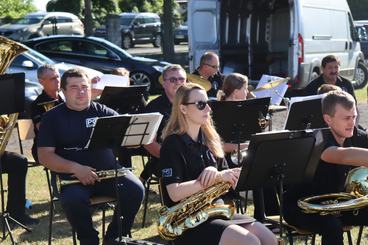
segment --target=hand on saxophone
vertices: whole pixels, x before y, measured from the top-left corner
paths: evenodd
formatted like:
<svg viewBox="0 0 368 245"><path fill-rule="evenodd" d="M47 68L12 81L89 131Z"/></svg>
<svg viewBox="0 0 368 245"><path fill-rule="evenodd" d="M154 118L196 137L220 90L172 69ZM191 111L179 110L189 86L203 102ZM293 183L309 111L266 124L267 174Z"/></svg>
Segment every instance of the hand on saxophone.
<svg viewBox="0 0 368 245"><path fill-rule="evenodd" d="M216 182L216 178L218 173L218 171L215 167L209 166L211 167L206 167L202 172L198 178L198 179L203 187L208 187L212 185Z"/></svg>
<svg viewBox="0 0 368 245"><path fill-rule="evenodd" d="M95 184L96 180L98 182L100 181L98 175L94 172L97 170L91 167L79 164L76 164L74 168L73 169L73 176L77 178L83 185L91 185Z"/></svg>
<svg viewBox="0 0 368 245"><path fill-rule="evenodd" d="M229 182L232 186L234 188L235 188L239 177L239 175L236 170L232 169L227 169L220 172L219 173L217 179L218 177L219 181Z"/></svg>

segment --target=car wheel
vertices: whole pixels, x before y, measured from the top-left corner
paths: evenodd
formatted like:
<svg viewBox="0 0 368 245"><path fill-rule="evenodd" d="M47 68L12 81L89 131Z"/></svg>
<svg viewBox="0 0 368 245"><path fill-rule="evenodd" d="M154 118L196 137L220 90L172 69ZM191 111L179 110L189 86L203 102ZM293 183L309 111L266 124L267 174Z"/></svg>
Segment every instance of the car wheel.
<svg viewBox="0 0 368 245"><path fill-rule="evenodd" d="M128 49L132 47L133 46L132 43L132 38L130 36L126 35L122 36L122 43L121 45L123 49Z"/></svg>
<svg viewBox="0 0 368 245"><path fill-rule="evenodd" d="M354 87L354 89L360 89L365 87L368 81L368 70L366 66L361 62L359 62L355 72L355 78L354 76L355 83L353 83Z"/></svg>
<svg viewBox="0 0 368 245"><path fill-rule="evenodd" d="M147 85L147 91L149 91L151 86L151 78L146 73L142 72L133 72L130 77L134 84L135 85Z"/></svg>
<svg viewBox="0 0 368 245"><path fill-rule="evenodd" d="M161 45L162 39L160 34L156 34L154 37L153 42L153 46L156 47L160 47Z"/></svg>

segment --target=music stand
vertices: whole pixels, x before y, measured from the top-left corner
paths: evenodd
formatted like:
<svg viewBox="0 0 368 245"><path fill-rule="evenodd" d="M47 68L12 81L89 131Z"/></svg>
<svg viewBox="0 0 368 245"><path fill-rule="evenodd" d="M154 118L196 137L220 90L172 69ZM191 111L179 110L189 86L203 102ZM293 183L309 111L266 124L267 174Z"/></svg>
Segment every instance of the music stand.
<svg viewBox="0 0 368 245"><path fill-rule="evenodd" d="M0 115L9 114L17 114L24 111L24 105L25 83L25 73L14 73L12 74L4 74L0 75ZM13 244L15 243L9 223L9 219L10 220L17 225L29 232L32 231L27 227L9 215L9 213L5 211L4 193L5 193L2 176L3 172L2 163L2 157L4 153L6 147L2 147L4 150L0 152L0 188L2 215L1 213L2 225L2 229L3 235L2 240L5 240L6 236L9 235ZM8 143L2 141L1 144Z"/></svg>
<svg viewBox="0 0 368 245"><path fill-rule="evenodd" d="M117 149L125 142L124 146L132 146L129 142L129 138L133 138L134 145L140 145L149 143L149 138L146 137L150 135L155 135L159 124L163 116L159 114L159 120L153 121L151 119L152 117L147 116L148 120L144 120L145 114L140 114L138 115L123 115L107 117L102 117L97 119L89 140L85 148L91 149L108 148ZM119 195L118 172L118 162L116 159L115 170L115 184L117 199L117 212L120 217L120 221L118 223L118 229L119 243L122 239L122 230L121 223L122 219L121 214L121 207ZM137 144L137 138L139 139Z"/></svg>
<svg viewBox="0 0 368 245"><path fill-rule="evenodd" d="M136 85L138 86L120 87L112 87L106 86L102 92L99 102L115 110L121 114L129 113L131 114L140 112L146 104L146 99L145 101L144 95L147 89L147 85Z"/></svg>
<svg viewBox="0 0 368 245"><path fill-rule="evenodd" d="M293 102L290 105L285 125L285 129L290 130L299 130L310 129L323 128L328 127L323 118L321 105L321 101L322 97L318 96L320 97L312 96L316 98L309 99Z"/></svg>
<svg viewBox="0 0 368 245"><path fill-rule="evenodd" d="M252 135L243 167L242 168L236 189L238 191L243 191L253 189L259 187L272 187L277 185L279 190L280 196L279 200L280 224L280 237L282 237L282 225L283 217L282 213L283 203L283 184L295 184L311 180L313 177L319 162L321 153L323 150L323 135L328 132L328 129L320 129L318 130L284 131L263 133Z"/></svg>
<svg viewBox="0 0 368 245"><path fill-rule="evenodd" d="M250 139L251 135L257 133L262 132L261 124L263 124L267 114L270 101L270 96L265 98L261 98L238 101L211 101L210 104L212 111L212 115L216 128L224 142L229 143L233 143L238 145L238 163L240 164L241 153L240 150L240 144Z"/></svg>

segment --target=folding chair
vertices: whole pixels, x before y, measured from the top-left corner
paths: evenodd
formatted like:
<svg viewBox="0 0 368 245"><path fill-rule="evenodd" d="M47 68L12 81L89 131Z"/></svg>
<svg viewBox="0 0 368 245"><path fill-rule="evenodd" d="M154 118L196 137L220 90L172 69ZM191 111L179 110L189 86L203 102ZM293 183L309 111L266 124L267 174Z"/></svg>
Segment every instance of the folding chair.
<svg viewBox="0 0 368 245"><path fill-rule="evenodd" d="M56 174L45 168L50 197L49 221L48 244L51 245L52 235L53 215L54 217L55 204L59 199L59 193L56 184L55 175ZM102 238L105 233L105 226L106 210L112 207L112 203L116 202L116 198L107 196L95 196L90 198L90 208L99 208L102 212ZM72 231L73 239L73 244L75 245L77 244L76 233L73 229Z"/></svg>

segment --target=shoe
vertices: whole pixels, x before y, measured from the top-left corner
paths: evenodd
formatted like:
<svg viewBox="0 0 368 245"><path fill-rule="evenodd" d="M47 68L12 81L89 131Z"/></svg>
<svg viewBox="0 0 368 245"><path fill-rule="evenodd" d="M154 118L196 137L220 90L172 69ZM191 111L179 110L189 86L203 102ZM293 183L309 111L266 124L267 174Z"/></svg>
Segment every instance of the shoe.
<svg viewBox="0 0 368 245"><path fill-rule="evenodd" d="M33 218L27 214L23 214L25 215L15 217L11 217L13 218L24 225L26 225L26 226L38 224L40 222L39 219L35 218Z"/></svg>
<svg viewBox="0 0 368 245"><path fill-rule="evenodd" d="M102 245L117 245L121 244L115 239L111 238L104 238Z"/></svg>

